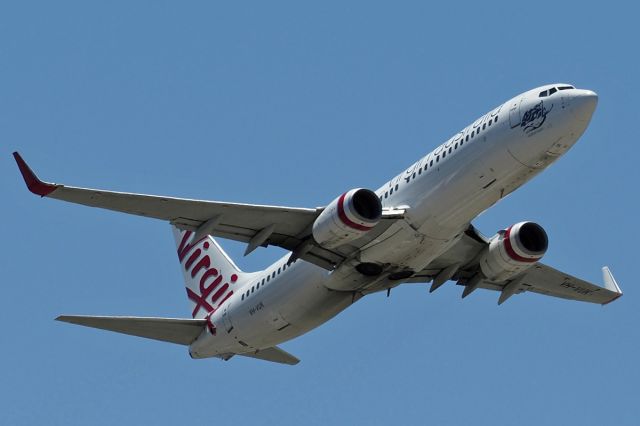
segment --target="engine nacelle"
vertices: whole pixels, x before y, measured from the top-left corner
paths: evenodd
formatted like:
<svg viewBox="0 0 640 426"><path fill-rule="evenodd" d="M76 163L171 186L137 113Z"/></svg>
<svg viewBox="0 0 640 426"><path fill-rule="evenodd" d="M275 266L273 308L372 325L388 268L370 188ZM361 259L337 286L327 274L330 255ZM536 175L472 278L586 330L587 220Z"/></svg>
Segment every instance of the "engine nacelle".
<svg viewBox="0 0 640 426"><path fill-rule="evenodd" d="M354 240L363 235L377 225L381 217L382 211L381 201L373 191L357 187L343 194L331 202L321 213L315 221L312 228L313 237L317 243L326 248L333 248Z"/></svg>
<svg viewBox="0 0 640 426"><path fill-rule="evenodd" d="M541 226L532 222L521 222L499 232L491 238L489 246L481 256L480 263L481 270L485 277L493 281L504 281L526 270L543 257L548 247L548 241L547 234Z"/></svg>

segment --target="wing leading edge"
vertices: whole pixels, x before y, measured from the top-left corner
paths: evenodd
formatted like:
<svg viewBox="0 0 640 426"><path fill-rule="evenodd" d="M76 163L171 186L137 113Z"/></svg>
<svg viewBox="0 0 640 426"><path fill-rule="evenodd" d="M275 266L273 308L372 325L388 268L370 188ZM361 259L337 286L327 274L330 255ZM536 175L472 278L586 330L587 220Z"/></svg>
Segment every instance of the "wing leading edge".
<svg viewBox="0 0 640 426"><path fill-rule="evenodd" d="M206 234L248 243L248 252L259 246L275 245L291 251L298 257L329 270L333 269L348 257L386 230L397 220L403 215L393 211L383 213L382 220L366 237L357 241L357 247L345 247L329 250L317 245L311 237L311 227L322 209L315 209L245 204L186 199L73 187L45 182L39 179L18 153L14 152L14 156L28 189L36 195L89 206L169 221L180 228L195 231L196 236ZM500 304L513 295L527 291L557 297L594 303L607 304L623 295L609 269L603 267L604 287L593 284L539 263L513 279L505 282L469 281L478 269L477 256L489 242L471 226L452 248L405 282L427 282L439 278L452 279L465 286L464 298L477 288L483 288L501 291ZM393 287L399 283L387 283Z"/></svg>
<svg viewBox="0 0 640 426"><path fill-rule="evenodd" d="M73 203L168 221L177 227L195 232L196 237L208 235L240 241L248 244L247 253L259 246L275 245L293 252L296 258L300 258L329 270L333 269L352 253L347 251L329 250L315 243L311 235L311 227L323 208L316 209L247 204L177 198L76 187L41 181L18 153L14 152L14 157L28 189L33 193L42 197L52 198ZM399 216L393 212L383 215L382 220L370 234L372 239L388 228ZM363 245L369 241L363 240Z"/></svg>
<svg viewBox="0 0 640 426"><path fill-rule="evenodd" d="M469 228L452 248L436 259L425 269L415 274L408 282L433 282L432 290L437 289L442 283L438 278L443 276L465 286L463 297L467 296L473 291L478 288L500 291L498 304L502 304L512 296L527 291L554 297L604 305L612 302L622 296L622 292L608 267L603 267L603 286L588 282L539 262L520 274L507 281L497 282L484 280L476 281L472 280L479 270L478 259L480 254L490 242L470 224ZM451 275L446 273L454 270Z"/></svg>
<svg viewBox="0 0 640 426"><path fill-rule="evenodd" d="M514 294L525 291L531 291L537 293L566 299L606 305L618 299L623 294L612 275L608 267L602 267L604 286L599 286L560 271L544 264L538 263L524 273L521 277L517 277L512 281L514 289L507 289L508 283L503 289L504 301L507 297L509 293Z"/></svg>

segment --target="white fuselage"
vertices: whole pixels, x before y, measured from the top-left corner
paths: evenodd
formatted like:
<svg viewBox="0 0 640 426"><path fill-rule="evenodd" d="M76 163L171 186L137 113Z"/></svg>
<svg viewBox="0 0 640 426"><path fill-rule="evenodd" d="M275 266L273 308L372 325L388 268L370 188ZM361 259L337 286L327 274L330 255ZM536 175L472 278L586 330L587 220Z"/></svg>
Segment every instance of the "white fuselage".
<svg viewBox="0 0 640 426"><path fill-rule="evenodd" d="M381 199L383 208L406 208L406 217L362 249L358 261L389 265L381 276L367 277L360 275L348 262L332 272L300 260L286 267L289 254L263 271L248 275L248 279L211 319L217 326L218 332L214 336L206 330L190 347L190 355L197 358L252 351L272 346L300 335L324 323L346 308L364 293L380 289L390 273L396 271L420 271L455 243L475 217L542 171L567 151L584 132L595 107L596 95L590 91L570 88L566 85L557 84L540 87L519 95L484 115L378 189L376 193ZM565 87L547 96L539 97L552 88Z"/></svg>

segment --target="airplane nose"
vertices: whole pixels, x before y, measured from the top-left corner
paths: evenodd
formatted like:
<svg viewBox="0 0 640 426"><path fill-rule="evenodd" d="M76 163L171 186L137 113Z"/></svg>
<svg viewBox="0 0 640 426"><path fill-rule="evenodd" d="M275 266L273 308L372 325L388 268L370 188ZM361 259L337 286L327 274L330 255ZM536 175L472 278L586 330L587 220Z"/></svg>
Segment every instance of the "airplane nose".
<svg viewBox="0 0 640 426"><path fill-rule="evenodd" d="M588 122L591 118L597 104L598 98L597 94L590 90L580 90L571 100L571 110L576 119L583 122Z"/></svg>

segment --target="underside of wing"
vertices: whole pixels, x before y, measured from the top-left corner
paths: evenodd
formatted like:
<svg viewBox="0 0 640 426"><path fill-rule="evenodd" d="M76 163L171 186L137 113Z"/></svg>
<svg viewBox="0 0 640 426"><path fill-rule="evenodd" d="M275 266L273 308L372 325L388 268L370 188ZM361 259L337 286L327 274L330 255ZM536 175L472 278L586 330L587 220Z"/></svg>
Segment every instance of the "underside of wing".
<svg viewBox="0 0 640 426"><path fill-rule="evenodd" d="M167 221L181 229L193 231L195 240L207 235L240 241L248 244L247 253L261 246L274 245L292 251L295 256L329 270L333 269L348 257L357 252L359 245L364 244L382 233L399 217L398 212L385 212L376 226L359 241L329 249L315 242L312 236L312 227L315 221L322 212L324 208L302 208L234 203L188 199L83 188L45 182L39 179L17 152L14 156L28 189L35 194L68 202Z"/></svg>
<svg viewBox="0 0 640 426"><path fill-rule="evenodd" d="M149 317L135 317L123 316L119 317L107 316L76 316L65 315L57 317L56 320L73 324L115 332L140 337L183 345L189 345L199 336L206 324L206 320L196 319L157 318Z"/></svg>
<svg viewBox="0 0 640 426"><path fill-rule="evenodd" d="M478 232L471 224L468 229L455 245L436 259L425 269L417 273L405 282L432 282L431 291L435 290L449 280L456 281L459 285L464 286L462 297L466 297L478 288L492 290L501 292L497 304L502 304L513 295L523 293L527 291L549 296L604 305L613 301L623 294L608 268L603 268L603 286L591 283L558 270L539 262L531 263L529 267L522 272L514 274L506 279L497 280L489 279L483 275L480 265L483 253L489 248L490 240Z"/></svg>
<svg viewBox="0 0 640 426"><path fill-rule="evenodd" d="M619 298L622 293L611 273L607 267L603 268L604 282L604 286L599 286L560 271L541 263L538 263L524 273L523 276L514 278L513 282L517 282L518 287L517 292L529 291L545 295L572 300L581 301L599 304L607 304ZM606 285L612 283L614 285Z"/></svg>

